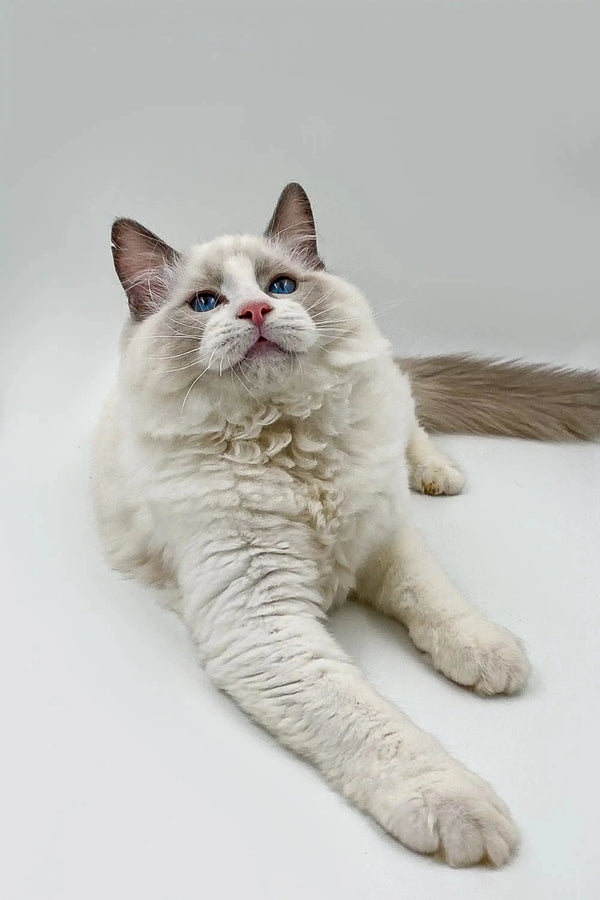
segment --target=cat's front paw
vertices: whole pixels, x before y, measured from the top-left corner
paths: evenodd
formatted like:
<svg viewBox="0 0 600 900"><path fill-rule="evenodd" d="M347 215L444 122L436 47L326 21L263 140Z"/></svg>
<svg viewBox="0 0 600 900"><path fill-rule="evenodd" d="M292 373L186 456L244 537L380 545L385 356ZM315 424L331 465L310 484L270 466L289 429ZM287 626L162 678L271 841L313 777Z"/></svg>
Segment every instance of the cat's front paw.
<svg viewBox="0 0 600 900"><path fill-rule="evenodd" d="M468 866L483 862L489 862L496 866L504 865L517 848L519 839L518 831L506 806L497 796L488 783L457 764L440 771L434 771L408 780L400 787L397 797L388 797L388 802L395 802L386 825L391 833L409 848L424 853L440 852L451 866Z"/></svg>
<svg viewBox="0 0 600 900"><path fill-rule="evenodd" d="M451 680L485 695L516 693L523 687L530 673L531 668L521 641L508 630L475 615L465 615L450 620L434 627L430 625L415 625L409 629L411 637L417 647L430 654L434 667Z"/></svg>
<svg viewBox="0 0 600 900"><path fill-rule="evenodd" d="M466 479L462 472L448 460L435 458L413 466L410 473L410 485L414 491L434 496L439 495L454 495L460 493L465 485Z"/></svg>

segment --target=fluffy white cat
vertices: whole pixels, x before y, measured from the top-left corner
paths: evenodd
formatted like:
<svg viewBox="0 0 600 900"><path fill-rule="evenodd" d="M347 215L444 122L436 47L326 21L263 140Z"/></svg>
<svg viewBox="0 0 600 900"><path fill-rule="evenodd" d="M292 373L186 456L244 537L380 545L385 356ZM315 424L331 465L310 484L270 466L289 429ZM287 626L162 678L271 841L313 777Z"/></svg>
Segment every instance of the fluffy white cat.
<svg viewBox="0 0 600 900"><path fill-rule="evenodd" d="M465 479L456 467L434 446L417 420L409 377L399 369L361 294L344 280L327 272L318 254L310 203L298 184L285 188L264 237L226 236L179 254L138 223L121 219L113 227L114 263L129 300L131 316L123 335L119 380L102 416L95 447L95 495L99 525L108 557L114 568L158 587L189 628L200 660L214 682L285 745L310 760L337 789L408 847L428 854L440 850L452 866L508 861L519 836L509 812L488 784L459 763L371 687L326 629L326 614L352 594L404 623L416 646L429 653L436 668L452 680L486 694L518 692L528 678L529 664L519 639L472 608L444 576L407 521L409 486L432 493L458 493Z"/></svg>

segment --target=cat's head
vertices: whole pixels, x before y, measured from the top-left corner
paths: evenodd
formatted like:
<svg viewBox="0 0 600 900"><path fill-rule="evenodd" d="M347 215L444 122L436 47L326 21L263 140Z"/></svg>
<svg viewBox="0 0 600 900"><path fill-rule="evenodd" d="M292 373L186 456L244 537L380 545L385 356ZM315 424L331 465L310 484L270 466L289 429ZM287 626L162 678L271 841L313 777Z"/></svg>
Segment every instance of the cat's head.
<svg viewBox="0 0 600 900"><path fill-rule="evenodd" d="M386 352L386 346L374 324L367 304L355 288L326 271L318 251L314 220L308 197L298 183L285 187L263 236L223 236L180 254L136 221L119 219L113 224L112 243L115 268L129 301L130 319L122 342L126 378L141 391L172 399L191 415L195 406L202 408L215 402L262 403L282 398L293 398L325 387L336 371Z"/></svg>

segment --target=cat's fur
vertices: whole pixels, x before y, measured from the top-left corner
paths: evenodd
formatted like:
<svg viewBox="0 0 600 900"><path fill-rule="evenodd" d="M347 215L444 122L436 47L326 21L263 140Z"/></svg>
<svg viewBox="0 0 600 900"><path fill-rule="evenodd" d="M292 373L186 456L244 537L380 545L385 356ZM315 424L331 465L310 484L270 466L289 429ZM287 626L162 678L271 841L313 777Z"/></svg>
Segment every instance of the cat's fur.
<svg viewBox="0 0 600 900"><path fill-rule="evenodd" d="M404 623L414 641L446 676L483 694L519 691L530 668L520 641L470 607L443 575L407 521L409 486L432 493L458 493L464 476L431 442L417 421L409 378L399 370L359 291L325 270L318 253L310 204L298 184L285 189L264 237L222 237L180 255L135 222L119 219L112 230L115 265L129 299L131 318L124 331L119 381L104 410L95 445L95 495L99 525L108 557L114 568L158 587L186 623L210 678L283 743L311 761L330 783L408 847L427 853L441 850L450 864L505 863L517 845L517 830L508 811L489 785L447 754L442 747L372 689L326 629L325 615L351 593ZM279 345L257 353L258 325L239 314L245 304L256 299L273 307L261 325L265 337ZM228 300L211 312L192 312L188 298L201 289L218 292ZM268 285L282 273L296 279L299 289L288 296L269 296Z"/></svg>
<svg viewBox="0 0 600 900"><path fill-rule="evenodd" d="M525 363L521 361L505 361L480 359L464 354L427 358L406 358L398 361L399 365L410 376L419 422L431 432L505 435L547 441L592 440L600 438L600 373L596 371L576 370L563 367Z"/></svg>

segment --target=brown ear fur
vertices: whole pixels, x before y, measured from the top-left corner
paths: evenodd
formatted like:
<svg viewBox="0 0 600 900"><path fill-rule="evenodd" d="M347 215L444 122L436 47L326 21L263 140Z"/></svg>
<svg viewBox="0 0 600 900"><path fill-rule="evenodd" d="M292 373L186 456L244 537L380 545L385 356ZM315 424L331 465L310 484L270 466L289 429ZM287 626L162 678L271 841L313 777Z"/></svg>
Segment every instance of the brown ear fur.
<svg viewBox="0 0 600 900"><path fill-rule="evenodd" d="M310 202L305 191L298 183L291 182L283 190L278 201L274 212L264 233L266 238L283 244L297 256L304 266L315 269L325 269L324 263L318 254L315 224Z"/></svg>
<svg viewBox="0 0 600 900"><path fill-rule="evenodd" d="M113 224L111 234L112 253L116 272L128 298L131 315L136 320L141 320L158 310L172 281L173 273L181 255L152 232L139 223L131 219L119 218Z"/></svg>

